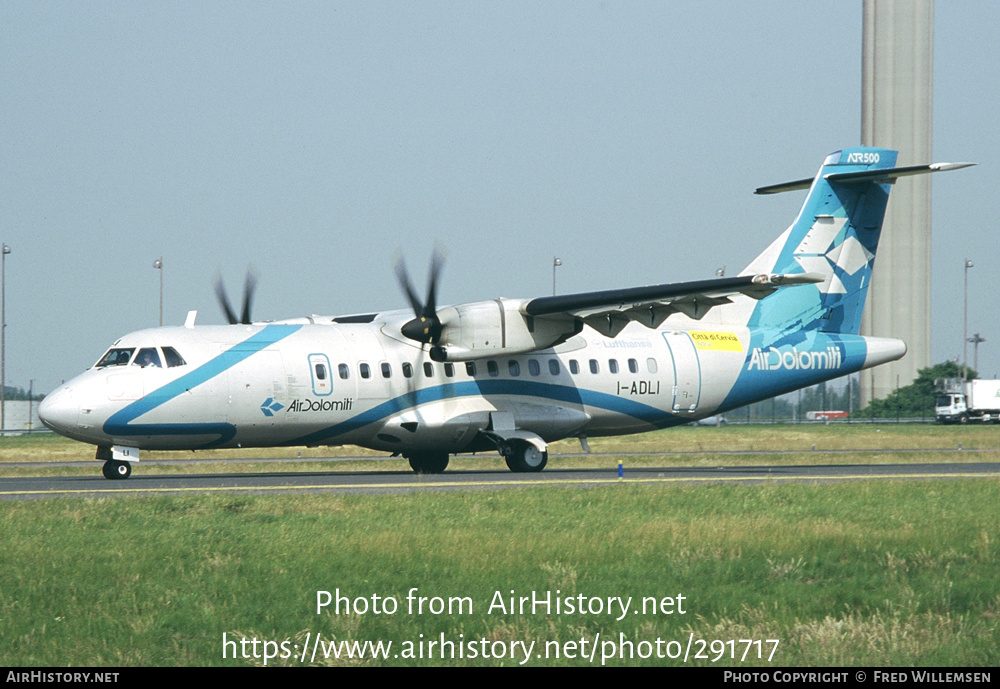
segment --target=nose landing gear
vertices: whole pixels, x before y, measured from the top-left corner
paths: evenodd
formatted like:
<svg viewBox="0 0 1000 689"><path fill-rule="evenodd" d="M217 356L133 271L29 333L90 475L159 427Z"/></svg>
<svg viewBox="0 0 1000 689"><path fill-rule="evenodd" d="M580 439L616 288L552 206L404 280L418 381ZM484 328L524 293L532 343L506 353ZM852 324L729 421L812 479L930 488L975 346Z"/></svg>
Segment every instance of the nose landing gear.
<svg viewBox="0 0 1000 689"><path fill-rule="evenodd" d="M127 479L131 474L131 464L127 462L112 460L107 460L102 467L102 472L105 478L111 480L120 480Z"/></svg>
<svg viewBox="0 0 1000 689"><path fill-rule="evenodd" d="M102 470L103 476L109 480L123 480L130 477L132 470L131 463L124 458L139 459L138 449L130 447L118 446L113 447L97 446L96 459L105 461Z"/></svg>

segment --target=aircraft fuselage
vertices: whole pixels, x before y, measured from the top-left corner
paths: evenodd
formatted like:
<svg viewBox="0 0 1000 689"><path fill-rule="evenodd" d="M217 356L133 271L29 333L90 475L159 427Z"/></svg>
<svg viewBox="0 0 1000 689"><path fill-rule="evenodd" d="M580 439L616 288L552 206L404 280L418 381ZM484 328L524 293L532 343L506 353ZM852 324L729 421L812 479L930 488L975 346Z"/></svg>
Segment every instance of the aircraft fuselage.
<svg viewBox="0 0 1000 689"><path fill-rule="evenodd" d="M555 348L513 356L497 356L466 362L434 362L421 347L397 335L407 313L390 313L361 324L293 323L162 328L139 331L119 339L113 350L173 349L183 357L183 365L139 365L136 356L130 364L93 367L48 396L41 411L47 425L72 438L101 446L127 446L147 450L194 449L218 447L354 445L391 452L440 451L455 453L491 448L481 433L501 422L549 442L567 437L627 434L674 426L879 363L865 338L844 334L798 333L795 344L782 343L780 335L717 324L695 324L696 329L628 327L612 340L588 328Z"/></svg>

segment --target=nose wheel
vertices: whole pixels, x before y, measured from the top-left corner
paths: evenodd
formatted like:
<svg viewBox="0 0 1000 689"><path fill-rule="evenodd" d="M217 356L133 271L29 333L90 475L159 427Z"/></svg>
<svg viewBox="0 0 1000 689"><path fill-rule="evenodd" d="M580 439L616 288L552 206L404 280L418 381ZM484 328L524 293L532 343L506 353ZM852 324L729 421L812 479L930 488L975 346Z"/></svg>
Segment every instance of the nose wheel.
<svg viewBox="0 0 1000 689"><path fill-rule="evenodd" d="M128 478L131 474L131 464L128 462L113 460L107 460L102 467L102 472L105 478L111 480L123 480Z"/></svg>

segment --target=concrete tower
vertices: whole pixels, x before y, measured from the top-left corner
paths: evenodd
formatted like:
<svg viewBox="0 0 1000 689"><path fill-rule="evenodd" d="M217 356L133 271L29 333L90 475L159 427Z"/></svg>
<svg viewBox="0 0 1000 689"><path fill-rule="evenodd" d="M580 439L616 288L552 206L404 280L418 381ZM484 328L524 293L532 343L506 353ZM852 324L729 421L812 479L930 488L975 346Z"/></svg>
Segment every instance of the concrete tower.
<svg viewBox="0 0 1000 689"><path fill-rule="evenodd" d="M862 144L899 150L898 166L932 163L933 0L863 0ZM920 369L930 366L931 184L929 174L897 181L888 207L862 325L862 334L901 338L907 343L908 353L900 360L861 373L862 404L890 393L898 386L910 385Z"/></svg>

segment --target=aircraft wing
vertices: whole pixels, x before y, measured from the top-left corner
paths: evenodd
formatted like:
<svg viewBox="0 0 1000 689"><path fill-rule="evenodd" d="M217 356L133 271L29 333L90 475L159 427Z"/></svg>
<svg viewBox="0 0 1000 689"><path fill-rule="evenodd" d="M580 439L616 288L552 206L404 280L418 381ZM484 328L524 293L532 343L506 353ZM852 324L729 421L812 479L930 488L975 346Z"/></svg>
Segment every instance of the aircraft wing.
<svg viewBox="0 0 1000 689"><path fill-rule="evenodd" d="M525 315L534 317L569 316L578 318L608 337L614 337L632 320L653 328L658 327L670 314L680 312L693 319L701 319L712 307L731 302L730 297L741 294L758 300L785 286L824 282L824 276L814 273L797 274L742 276L631 288L535 298L525 303L521 310Z"/></svg>

